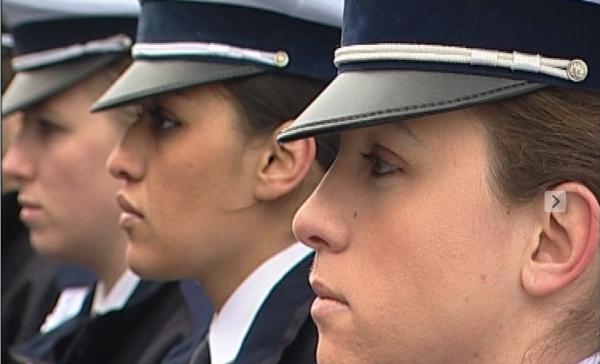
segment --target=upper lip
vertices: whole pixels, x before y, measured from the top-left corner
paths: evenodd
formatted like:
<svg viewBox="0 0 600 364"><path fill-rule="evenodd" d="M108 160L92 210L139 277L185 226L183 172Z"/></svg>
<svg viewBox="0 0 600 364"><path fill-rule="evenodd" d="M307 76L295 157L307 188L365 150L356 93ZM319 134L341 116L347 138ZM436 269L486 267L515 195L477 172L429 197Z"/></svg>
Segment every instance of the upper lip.
<svg viewBox="0 0 600 364"><path fill-rule="evenodd" d="M40 204L32 201L32 200L25 196L18 196L18 202L21 207L36 208L41 206Z"/></svg>
<svg viewBox="0 0 600 364"><path fill-rule="evenodd" d="M124 195L123 193L118 193L117 196L117 202L123 211L142 217L143 217L143 214L135 207L129 201Z"/></svg>
<svg viewBox="0 0 600 364"><path fill-rule="evenodd" d="M329 299L341 302L342 303L347 304L347 302L341 295L337 293L322 282L312 277L308 280L314 292L319 298L325 299Z"/></svg>

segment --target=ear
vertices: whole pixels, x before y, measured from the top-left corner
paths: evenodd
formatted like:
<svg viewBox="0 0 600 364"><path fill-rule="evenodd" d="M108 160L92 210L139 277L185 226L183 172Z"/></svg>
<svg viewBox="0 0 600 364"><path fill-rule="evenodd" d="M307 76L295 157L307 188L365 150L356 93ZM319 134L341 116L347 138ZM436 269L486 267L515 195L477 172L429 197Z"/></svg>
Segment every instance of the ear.
<svg viewBox="0 0 600 364"><path fill-rule="evenodd" d="M593 263L599 244L599 203L591 191L580 183L568 182L557 186L552 190L564 190L566 194L566 210L562 212L545 212L544 207L544 196L540 196L535 212L535 232L530 241L522 270L522 282L526 291L535 296L541 296L553 293L567 286L578 278Z"/></svg>
<svg viewBox="0 0 600 364"><path fill-rule="evenodd" d="M255 195L258 200L273 200L283 196L289 193L299 186L308 173L315 159L316 151L316 146L314 138L309 138L282 144L277 143L276 138L280 131L292 124L293 120L290 120L280 125L270 136L268 144L260 162L258 174L258 180L255 189Z"/></svg>

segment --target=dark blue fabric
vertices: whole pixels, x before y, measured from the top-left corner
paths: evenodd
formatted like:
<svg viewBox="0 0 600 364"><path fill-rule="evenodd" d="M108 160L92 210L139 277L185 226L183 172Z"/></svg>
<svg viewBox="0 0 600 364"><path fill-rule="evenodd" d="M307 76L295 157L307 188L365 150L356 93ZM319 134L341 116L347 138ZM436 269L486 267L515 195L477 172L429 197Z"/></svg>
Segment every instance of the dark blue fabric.
<svg viewBox="0 0 600 364"><path fill-rule="evenodd" d="M163 360L161 363L164 364L189 364L191 359L192 355L197 347L201 344L203 340L206 340L207 330L202 331L196 331L194 335L172 349Z"/></svg>
<svg viewBox="0 0 600 364"><path fill-rule="evenodd" d="M274 363L281 364L316 364L317 329L310 316L310 308L315 296L308 282L308 277L314 254L310 254L286 274L281 279L273 289L259 310L246 335L234 364ZM197 332L195 336L172 350L162 364L205 364L206 337L207 332L202 334Z"/></svg>
<svg viewBox="0 0 600 364"><path fill-rule="evenodd" d="M308 275L315 255L311 254L283 277L270 294L258 313L245 339L235 362L236 364L273 363L280 362L280 358L284 350L296 339L299 329L310 318L309 314L310 308L315 296L308 282ZM316 358L316 341L309 354L310 358Z"/></svg>
<svg viewBox="0 0 600 364"><path fill-rule="evenodd" d="M295 18L269 11L237 6L183 1L147 0L142 2L142 6L137 35L139 43L192 42L219 43L244 48L270 52L284 50L290 55L290 62L283 72L327 80L333 79L336 72L332 62L334 50L338 47L341 34L338 28L328 26ZM181 57L168 56L172 59Z"/></svg>
<svg viewBox="0 0 600 364"><path fill-rule="evenodd" d="M14 51L16 55L22 55L86 42L106 38L121 33L129 35L131 39L135 39L137 24L137 18L131 17L83 17L79 18L71 18L25 23L10 29L12 35L14 40Z"/></svg>
<svg viewBox="0 0 600 364"><path fill-rule="evenodd" d="M60 265L56 278L56 286L62 290L70 287L83 286L87 286L92 284L96 281L96 277L94 273L88 268L64 263Z"/></svg>
<svg viewBox="0 0 600 364"><path fill-rule="evenodd" d="M214 310L208 297L204 291L194 279L185 279L180 282L180 287L191 315L193 320L194 332L205 332L208 328L208 326L212 318Z"/></svg>
<svg viewBox="0 0 600 364"><path fill-rule="evenodd" d="M409 69L478 74L521 79L544 83L600 90L600 30L600 5L576 0L473 0L458 1L436 0L346 0L342 36L342 45L378 43L405 43L442 45L479 48L508 52L517 51L523 53L539 54L545 57L571 59L580 58L587 63L589 70L588 79L579 83L527 72L514 72L499 68L419 62L378 62L349 64L340 66L340 72L364 69Z"/></svg>
<svg viewBox="0 0 600 364"><path fill-rule="evenodd" d="M181 291L177 282L160 282L141 281L123 309L111 311L99 316L90 317L94 287L90 287L90 291L79 314L48 333L38 335L11 348L11 355L20 362L67 364L103 364L108 363L147 364L160 362L172 348L191 336L190 316L182 312L183 305Z"/></svg>

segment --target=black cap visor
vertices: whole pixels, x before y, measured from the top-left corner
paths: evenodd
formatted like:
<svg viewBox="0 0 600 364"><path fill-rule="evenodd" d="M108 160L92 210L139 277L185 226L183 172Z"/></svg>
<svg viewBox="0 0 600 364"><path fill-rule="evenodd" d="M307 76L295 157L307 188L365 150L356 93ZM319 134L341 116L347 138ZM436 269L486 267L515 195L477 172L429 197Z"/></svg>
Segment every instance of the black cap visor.
<svg viewBox="0 0 600 364"><path fill-rule="evenodd" d="M122 54L107 54L105 55L96 55L62 63L31 70L17 72L2 97L2 117L16 111L26 109L53 96L93 74L115 60L122 56Z"/></svg>
<svg viewBox="0 0 600 364"><path fill-rule="evenodd" d="M493 77L435 72L386 70L373 70L356 72L350 71L339 74L334 80L308 107L289 128L282 131L277 138L280 143L327 133L333 133L453 110L511 97L539 89L545 85L523 81Z"/></svg>
<svg viewBox="0 0 600 364"><path fill-rule="evenodd" d="M265 72L268 68L259 66L186 60L136 60L92 107L91 111L99 111L138 101L142 99L189 87L257 74Z"/></svg>

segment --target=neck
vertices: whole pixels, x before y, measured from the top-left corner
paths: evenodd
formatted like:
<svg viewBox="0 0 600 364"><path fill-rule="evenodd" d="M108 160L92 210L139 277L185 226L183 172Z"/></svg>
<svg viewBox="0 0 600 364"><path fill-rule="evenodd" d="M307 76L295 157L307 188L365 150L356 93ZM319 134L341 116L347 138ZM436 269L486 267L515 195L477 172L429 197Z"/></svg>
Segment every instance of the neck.
<svg viewBox="0 0 600 364"><path fill-rule="evenodd" d="M212 303L217 314L231 295L243 282L256 269L267 260L297 241L292 230L292 223L295 213L317 184L317 178L322 176L322 172L316 167L297 189L275 200L267 201L260 201L244 214L236 225L241 226L239 236L240 235L236 251L231 251L219 261L214 261L204 267L194 277L204 289Z"/></svg>
<svg viewBox="0 0 600 364"><path fill-rule="evenodd" d="M119 279L125 272L127 268L124 266L122 267L103 267L106 268L102 270L100 269L96 269L95 272L98 278L99 283L101 283L105 288L105 292L110 292L111 290Z"/></svg>
<svg viewBox="0 0 600 364"><path fill-rule="evenodd" d="M555 301L550 302L534 299L533 301L507 315L499 321L497 328L479 342L479 354L472 363L524 364L535 364L539 363L556 364L576 364L598 351L597 336L590 334L595 340L586 336L584 331L570 330L571 334L558 324L564 319L569 306L567 303L561 304ZM467 360L463 360L464 363L471 363Z"/></svg>
<svg viewBox="0 0 600 364"><path fill-rule="evenodd" d="M113 249L112 251L104 252L102 259L97 258L89 264L98 278L98 281L104 285L106 292L110 292L110 291L118 280L125 272L128 268L126 262L126 242L122 242L123 249ZM114 244L120 248L121 244Z"/></svg>
<svg viewBox="0 0 600 364"><path fill-rule="evenodd" d="M266 218L260 220L254 219L250 225L248 231L261 232L257 234L249 234L238 244L236 249L223 256L221 260L212 262L197 273L194 277L204 289L217 313L218 313L229 298L240 285L263 263L292 244L296 241L291 230L291 217L285 228L281 224L274 224L273 216L279 216L271 213L271 219Z"/></svg>

